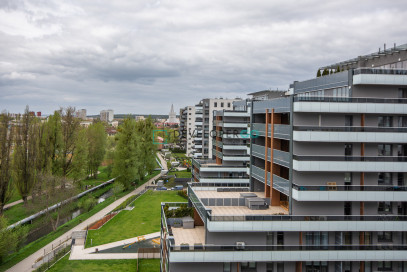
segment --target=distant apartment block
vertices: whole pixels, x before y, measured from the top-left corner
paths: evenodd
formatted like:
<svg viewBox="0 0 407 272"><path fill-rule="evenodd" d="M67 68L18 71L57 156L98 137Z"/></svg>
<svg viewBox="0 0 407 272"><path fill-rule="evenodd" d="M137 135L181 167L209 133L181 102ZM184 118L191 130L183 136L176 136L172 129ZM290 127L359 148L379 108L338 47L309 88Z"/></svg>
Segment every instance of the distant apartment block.
<svg viewBox="0 0 407 272"><path fill-rule="evenodd" d="M77 110L76 113L76 117L80 119L85 120L87 119L87 113L86 109L79 109L81 110Z"/></svg>
<svg viewBox="0 0 407 272"><path fill-rule="evenodd" d="M227 128L247 130L249 138L230 139L217 133L212 137L213 148L211 161L193 159L193 181L188 186L188 206L193 207L193 216L179 221L167 218L165 210L179 208L181 203L163 203L161 226L161 272L202 271L277 272L338 272L407 271L407 44L319 68L326 75L292 83L284 96L272 97L252 93L253 97L246 105L247 115L243 111L244 106L235 101L233 109L215 112L212 124L216 131L223 131ZM245 143L250 145L250 151L242 149ZM245 135L242 131L234 135Z"/></svg>
<svg viewBox="0 0 407 272"><path fill-rule="evenodd" d="M110 109L108 110L102 110L100 113L100 120L105 122L109 122L113 121L114 117L114 111Z"/></svg>

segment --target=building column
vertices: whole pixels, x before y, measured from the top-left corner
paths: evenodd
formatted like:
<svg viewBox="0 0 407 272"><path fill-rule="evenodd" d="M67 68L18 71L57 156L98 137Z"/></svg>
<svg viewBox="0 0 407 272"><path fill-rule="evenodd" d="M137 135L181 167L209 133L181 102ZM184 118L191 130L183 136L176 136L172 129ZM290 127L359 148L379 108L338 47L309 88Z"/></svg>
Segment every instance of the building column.
<svg viewBox="0 0 407 272"><path fill-rule="evenodd" d="M365 243L365 233L363 232L359 232L359 243L360 245L364 245ZM366 173L362 172L360 174L360 182L361 190L363 190L365 174ZM365 143L361 143L361 145L360 156L363 157L365 156ZM365 203L364 202L360 202L360 215L363 216L364 214ZM365 270L365 263L366 262L362 261L360 263L360 272L364 272ZM365 114L361 114L361 127L364 127L365 125Z"/></svg>
<svg viewBox="0 0 407 272"><path fill-rule="evenodd" d="M265 132L265 191L264 189L265 195L266 197L270 197L270 188L267 184L267 178L269 170L268 155L268 142L269 144L268 137L268 133L269 115L269 111L270 110L266 109L266 113Z"/></svg>

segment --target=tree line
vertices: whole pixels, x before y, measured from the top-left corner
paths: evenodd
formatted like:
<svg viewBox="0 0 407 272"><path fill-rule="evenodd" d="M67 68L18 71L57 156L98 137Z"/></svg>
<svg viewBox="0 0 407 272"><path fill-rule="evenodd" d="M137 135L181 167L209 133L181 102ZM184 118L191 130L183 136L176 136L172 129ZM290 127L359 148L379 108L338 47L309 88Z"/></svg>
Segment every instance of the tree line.
<svg viewBox="0 0 407 272"><path fill-rule="evenodd" d="M0 214L2 214L4 206L10 199L15 189L26 204L30 195L33 202L40 196L53 194L56 190L63 191L66 187L79 184L80 180L88 176L97 177L97 170L104 158L105 154L107 136L103 123L95 122L87 128L81 126L79 119L75 117L75 109L70 107L56 111L44 121L30 114L28 105L24 113L13 118L10 114L4 112L0 114Z"/></svg>

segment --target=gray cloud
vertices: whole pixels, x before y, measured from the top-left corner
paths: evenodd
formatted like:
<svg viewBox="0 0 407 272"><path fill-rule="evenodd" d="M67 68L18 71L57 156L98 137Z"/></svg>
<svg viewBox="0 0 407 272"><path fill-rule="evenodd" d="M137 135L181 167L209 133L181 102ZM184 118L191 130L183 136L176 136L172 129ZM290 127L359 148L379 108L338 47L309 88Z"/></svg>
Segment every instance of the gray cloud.
<svg viewBox="0 0 407 272"><path fill-rule="evenodd" d="M245 97L247 93L268 88L287 89L291 81L307 79L314 76L317 67L375 51L384 43L406 43L404 21L407 16L407 3L403 1L335 1L264 1L260 0L246 1L241 0L217 1L97 1L78 0L68 1L20 1L0 0L0 110L6 109L12 112L21 112L28 103L33 110L49 113L61 106L73 105L79 108L87 108L90 114L97 114L101 109L112 108L119 113L168 113L171 102L177 107L193 104L203 97Z"/></svg>

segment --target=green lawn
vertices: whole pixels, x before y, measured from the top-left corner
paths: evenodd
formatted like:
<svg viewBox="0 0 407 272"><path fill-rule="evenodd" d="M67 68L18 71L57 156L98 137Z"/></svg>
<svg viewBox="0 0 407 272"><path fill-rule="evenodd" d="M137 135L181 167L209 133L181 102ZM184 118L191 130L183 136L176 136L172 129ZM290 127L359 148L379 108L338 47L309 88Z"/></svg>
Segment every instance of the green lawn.
<svg viewBox="0 0 407 272"><path fill-rule="evenodd" d="M159 272L160 270L160 259L140 259L139 262L139 272Z"/></svg>
<svg viewBox="0 0 407 272"><path fill-rule="evenodd" d="M170 175L176 175L177 178L192 178L192 174L189 170L189 172L185 170L183 171L172 171L167 174Z"/></svg>
<svg viewBox="0 0 407 272"><path fill-rule="evenodd" d="M185 202L185 199L178 195L176 191L148 191L134 202L135 208L130 211L122 211L98 230L89 230L85 247L90 247L90 240L92 239L92 245L94 246L130 238L142 235L160 231L160 222L161 212L160 208L161 202Z"/></svg>
<svg viewBox="0 0 407 272"><path fill-rule="evenodd" d="M95 186L96 185L102 184L102 183L111 179L112 178L108 176L108 170L107 166L100 166L97 170L101 172L98 174L96 179L92 178L89 178L81 181L82 186L89 185Z"/></svg>
<svg viewBox="0 0 407 272"><path fill-rule="evenodd" d="M136 271L137 267L137 259L125 260L69 260L69 256L70 255L66 256L49 269L48 271L53 272L60 272L58 271L67 272L87 272L112 271L119 272ZM139 259L139 272L160 272L160 259Z"/></svg>
<svg viewBox="0 0 407 272"><path fill-rule="evenodd" d="M12 254L4 259L4 262L0 266L0 271L3 271L11 267L21 261L41 248L54 240L83 221L95 214L115 201L115 197L110 197L103 202L95 206L93 209L86 213L80 215L74 219L59 227L56 231L52 232L45 236L25 246L17 252ZM118 199L119 198L129 193L129 191L123 192L118 195Z"/></svg>
<svg viewBox="0 0 407 272"><path fill-rule="evenodd" d="M136 271L137 265L137 259L127 260L69 260L69 255L68 255L58 262L52 267L47 271L54 272L69 272L73 271L84 272L90 272L113 271L117 272L121 271L125 272L126 271ZM145 271L150 271L149 269Z"/></svg>
<svg viewBox="0 0 407 272"><path fill-rule="evenodd" d="M13 193L10 199L6 204L7 204L17 201L21 199L21 197L18 192L16 188L15 190L14 188Z"/></svg>

